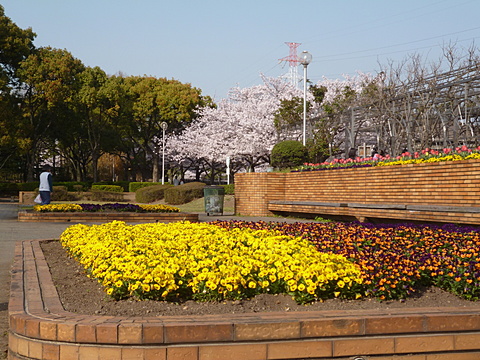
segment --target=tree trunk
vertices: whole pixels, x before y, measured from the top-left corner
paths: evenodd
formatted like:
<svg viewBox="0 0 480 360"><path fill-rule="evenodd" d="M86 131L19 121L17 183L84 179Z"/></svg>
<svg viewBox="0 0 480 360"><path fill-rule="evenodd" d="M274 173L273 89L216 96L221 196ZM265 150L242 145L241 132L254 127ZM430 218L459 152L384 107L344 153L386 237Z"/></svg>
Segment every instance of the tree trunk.
<svg viewBox="0 0 480 360"><path fill-rule="evenodd" d="M153 153L152 162L153 160L152 169L152 181L154 182L158 182L159 178L159 165L158 167L159 160L159 156L157 151L154 151Z"/></svg>

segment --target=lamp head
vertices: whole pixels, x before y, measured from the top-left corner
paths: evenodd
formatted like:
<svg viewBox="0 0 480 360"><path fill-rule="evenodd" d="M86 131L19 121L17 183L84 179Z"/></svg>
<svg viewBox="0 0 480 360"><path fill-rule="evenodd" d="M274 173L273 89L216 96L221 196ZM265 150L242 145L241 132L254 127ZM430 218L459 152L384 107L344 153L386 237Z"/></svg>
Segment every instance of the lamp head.
<svg viewBox="0 0 480 360"><path fill-rule="evenodd" d="M312 60L312 56L308 51L304 51L300 54L299 59L299 63L305 66L306 66L310 64Z"/></svg>

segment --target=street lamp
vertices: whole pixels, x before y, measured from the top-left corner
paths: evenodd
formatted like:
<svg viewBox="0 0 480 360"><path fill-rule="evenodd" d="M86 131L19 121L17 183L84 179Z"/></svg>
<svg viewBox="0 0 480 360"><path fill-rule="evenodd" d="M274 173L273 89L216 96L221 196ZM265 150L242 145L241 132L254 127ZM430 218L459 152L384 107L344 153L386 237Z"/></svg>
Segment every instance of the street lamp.
<svg viewBox="0 0 480 360"><path fill-rule="evenodd" d="M303 114L303 144L305 147L306 143L306 112L307 107L306 105L307 77L307 66L311 63L312 59L312 55L307 51L303 51L300 55L299 58L299 62L303 65L304 69L304 93Z"/></svg>
<svg viewBox="0 0 480 360"><path fill-rule="evenodd" d="M162 185L164 184L165 170L165 132L168 126L169 125L165 122L162 122L160 125L162 129Z"/></svg>

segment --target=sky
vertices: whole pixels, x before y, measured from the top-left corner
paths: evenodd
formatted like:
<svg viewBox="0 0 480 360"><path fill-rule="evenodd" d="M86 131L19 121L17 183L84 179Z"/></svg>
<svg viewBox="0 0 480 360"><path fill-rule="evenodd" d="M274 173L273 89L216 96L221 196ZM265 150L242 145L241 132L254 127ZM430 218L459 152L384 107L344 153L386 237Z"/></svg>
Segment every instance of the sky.
<svg viewBox="0 0 480 360"><path fill-rule="evenodd" d="M289 63L278 60L290 56L286 42L299 43L298 54L305 50L312 54L314 60L308 67L308 79L315 83L323 78L342 79L345 74L354 76L358 71L375 75L380 71L380 64L398 63L414 54L420 54L426 62L438 60L444 45L454 43L463 50L478 43L480 35L480 0L235 0L81 0L0 0L6 15L21 28L32 28L37 35L34 43L38 47L48 46L67 50L89 67L98 66L111 76L115 74L162 77L189 83L217 101L228 96L228 91L234 87L251 87L262 83L261 75L276 77L289 73ZM303 66L298 66L298 71L303 75Z"/></svg>

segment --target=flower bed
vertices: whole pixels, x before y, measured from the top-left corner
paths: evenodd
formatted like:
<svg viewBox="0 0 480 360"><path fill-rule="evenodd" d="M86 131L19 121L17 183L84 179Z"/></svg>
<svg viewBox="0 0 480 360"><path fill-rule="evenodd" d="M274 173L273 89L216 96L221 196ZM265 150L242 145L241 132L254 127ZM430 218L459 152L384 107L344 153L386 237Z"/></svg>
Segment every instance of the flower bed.
<svg viewBox="0 0 480 360"><path fill-rule="evenodd" d="M463 146L454 149L446 148L441 151L430 149L425 149L419 152L410 153L405 152L395 158L388 155L384 156L377 155L373 157L360 157L344 159L334 159L333 161L314 164L308 163L293 171L303 171L322 170L379 166L404 165L448 161L456 161L474 159L480 159L480 146L473 150Z"/></svg>
<svg viewBox="0 0 480 360"><path fill-rule="evenodd" d="M346 298L372 297L381 300L406 298L413 295L419 288L433 285L475 302L480 296L480 262L478 255L480 244L480 232L473 228L401 225L395 226L379 226L356 224L324 223L286 223L216 222L209 224L146 224L129 226L119 221L99 226L76 225L67 229L61 236L61 242L70 254L83 264L89 275L99 280L112 298L132 297L140 299L171 300L186 299L207 300L238 299L251 297L261 293L288 293L299 303L335 297Z"/></svg>
<svg viewBox="0 0 480 360"><path fill-rule="evenodd" d="M117 212L154 213L165 213L180 212L179 208L166 205L146 205L124 204L115 203L111 204L57 204L39 205L35 205L33 209L37 212L101 212L110 211Z"/></svg>
<svg viewBox="0 0 480 360"><path fill-rule="evenodd" d="M340 255L318 252L309 241L267 230L234 229L228 230L215 225L185 223L165 224L145 224L129 226L122 222L114 222L97 226L76 225L68 228L61 236L60 241L70 254L84 266L88 274L102 283L108 294L117 299L132 296L139 299L170 300L182 299L209 300L238 299L249 298L262 293L288 293L299 303L334 297L357 298L362 296L362 281L359 267Z"/></svg>
<svg viewBox="0 0 480 360"><path fill-rule="evenodd" d="M401 299L412 295L419 287L434 285L469 300L478 300L480 296L480 232L478 228L466 227L457 227L452 225L436 226L395 225L383 226L360 224L326 223L300 223L292 224L278 223L216 222L217 225L228 228L268 229L295 236L300 236L314 244L320 252L342 255L360 267L366 295L381 299Z"/></svg>
<svg viewBox="0 0 480 360"><path fill-rule="evenodd" d="M119 203L99 205L93 204L60 204L38 205L34 206L33 211L30 210L18 211L18 221L27 222L42 222L46 221L51 222L79 222L90 221L97 222L118 220L128 222L153 222L198 221L198 214L192 213L182 213L178 208L166 205L146 205L120 204Z"/></svg>

